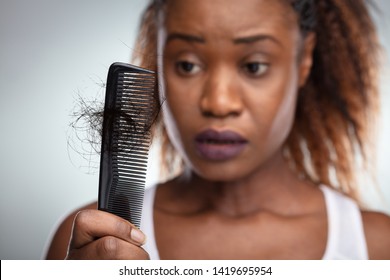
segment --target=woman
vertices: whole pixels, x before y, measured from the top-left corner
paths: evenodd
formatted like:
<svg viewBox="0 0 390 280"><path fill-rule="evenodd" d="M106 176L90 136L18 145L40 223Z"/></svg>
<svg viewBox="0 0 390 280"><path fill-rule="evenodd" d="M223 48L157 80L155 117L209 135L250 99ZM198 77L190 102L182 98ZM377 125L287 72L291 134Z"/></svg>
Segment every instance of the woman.
<svg viewBox="0 0 390 280"><path fill-rule="evenodd" d="M162 129L165 138L163 159L170 162L178 153L183 163L179 175L147 191L141 228L144 232L115 216L96 210L96 204L90 205L68 217L57 231L48 253L48 258L89 259L300 259L390 259L390 218L383 214L360 210L355 168L355 155L368 159L369 124L377 110L377 94L375 86L376 46L375 31L364 1L334 0L244 0L162 0L152 1L143 18L137 54L139 65L159 71L159 100L163 100Z"/></svg>

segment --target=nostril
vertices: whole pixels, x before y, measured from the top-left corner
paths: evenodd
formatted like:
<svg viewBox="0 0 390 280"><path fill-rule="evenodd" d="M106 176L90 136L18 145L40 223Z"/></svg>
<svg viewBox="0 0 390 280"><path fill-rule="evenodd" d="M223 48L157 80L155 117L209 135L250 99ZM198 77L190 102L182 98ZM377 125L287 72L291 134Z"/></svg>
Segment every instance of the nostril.
<svg viewBox="0 0 390 280"><path fill-rule="evenodd" d="M203 111L202 113L204 117L211 118L209 117L214 117L214 114L212 112L208 111Z"/></svg>
<svg viewBox="0 0 390 280"><path fill-rule="evenodd" d="M219 111L220 112L212 111L203 111L202 114L204 117L209 118L224 118L230 116L236 117L240 115L240 112L235 111L225 112L227 113L223 112Z"/></svg>
<svg viewBox="0 0 390 280"><path fill-rule="evenodd" d="M241 97L237 96L226 96L215 94L212 96L203 96L200 107L203 116L209 118L223 118L232 116L236 117L240 115L243 109L243 105L241 99Z"/></svg>

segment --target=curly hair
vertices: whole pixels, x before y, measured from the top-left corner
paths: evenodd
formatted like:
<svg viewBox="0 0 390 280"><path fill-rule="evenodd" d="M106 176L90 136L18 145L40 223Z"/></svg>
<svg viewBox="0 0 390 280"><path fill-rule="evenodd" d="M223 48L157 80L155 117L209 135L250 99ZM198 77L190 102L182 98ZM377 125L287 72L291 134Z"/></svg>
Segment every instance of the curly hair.
<svg viewBox="0 0 390 280"><path fill-rule="evenodd" d="M296 114L293 127L285 144L285 155L291 166L300 176L316 184L325 184L337 189L359 201L358 180L359 168L370 169L370 162L374 153L372 141L373 126L378 110L377 69L378 42L375 28L368 9L369 2L362 0L285 0L290 2L299 16L299 25L304 36L309 32L315 32L317 41L313 55L313 66L306 84L299 91ZM149 5L142 17L139 36L134 54L135 62L143 67L157 71L157 17L164 4L164 0L154 0ZM175 156L175 151L170 143L160 120L159 124L163 135L162 139L163 167L167 171L172 171L171 161Z"/></svg>

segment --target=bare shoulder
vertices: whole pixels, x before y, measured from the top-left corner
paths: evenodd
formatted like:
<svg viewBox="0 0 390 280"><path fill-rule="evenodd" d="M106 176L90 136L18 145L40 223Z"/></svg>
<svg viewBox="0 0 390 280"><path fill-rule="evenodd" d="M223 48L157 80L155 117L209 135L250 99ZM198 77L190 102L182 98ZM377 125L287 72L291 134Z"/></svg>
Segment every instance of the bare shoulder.
<svg viewBox="0 0 390 280"><path fill-rule="evenodd" d="M377 212L367 211L362 211L362 216L365 234L366 236L368 251L370 259L390 259L390 217L385 214Z"/></svg>
<svg viewBox="0 0 390 280"><path fill-rule="evenodd" d="M77 213L83 210L92 209L97 209L97 201L92 203L84 206L74 211L70 214L61 222L53 236L48 248L47 254L46 255L46 259L51 260L60 259L64 259L67 253L68 245L71 235L73 224L74 218L76 217Z"/></svg>

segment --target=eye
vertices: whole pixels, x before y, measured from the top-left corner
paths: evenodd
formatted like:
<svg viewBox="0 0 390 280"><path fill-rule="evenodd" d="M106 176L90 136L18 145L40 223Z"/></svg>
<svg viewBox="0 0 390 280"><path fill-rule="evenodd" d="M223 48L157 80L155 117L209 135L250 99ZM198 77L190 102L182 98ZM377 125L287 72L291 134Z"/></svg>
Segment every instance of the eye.
<svg viewBox="0 0 390 280"><path fill-rule="evenodd" d="M255 62L248 62L250 63L245 63L243 66L244 71L250 75L256 77L263 75L268 69L269 65L265 63Z"/></svg>
<svg viewBox="0 0 390 280"><path fill-rule="evenodd" d="M176 68L179 74L188 76L197 74L201 69L200 66L194 63L187 61L180 61L176 63Z"/></svg>

